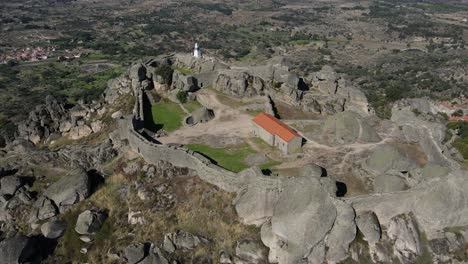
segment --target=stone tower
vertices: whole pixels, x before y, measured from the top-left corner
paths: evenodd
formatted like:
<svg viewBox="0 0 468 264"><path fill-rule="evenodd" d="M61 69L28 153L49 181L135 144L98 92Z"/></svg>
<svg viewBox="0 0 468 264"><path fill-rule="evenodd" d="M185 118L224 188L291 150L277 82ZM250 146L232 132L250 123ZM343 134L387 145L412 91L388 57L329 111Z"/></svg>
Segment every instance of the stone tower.
<svg viewBox="0 0 468 264"><path fill-rule="evenodd" d="M195 45L193 55L196 58L201 58L202 56L201 51L199 47L198 43L195 43Z"/></svg>

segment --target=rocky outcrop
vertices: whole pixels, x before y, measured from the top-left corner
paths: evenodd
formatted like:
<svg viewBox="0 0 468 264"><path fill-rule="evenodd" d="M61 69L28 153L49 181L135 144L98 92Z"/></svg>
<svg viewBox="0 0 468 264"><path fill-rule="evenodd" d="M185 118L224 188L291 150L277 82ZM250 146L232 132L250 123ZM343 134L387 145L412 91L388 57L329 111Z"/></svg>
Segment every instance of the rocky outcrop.
<svg viewBox="0 0 468 264"><path fill-rule="evenodd" d="M87 104L80 102L71 108L67 108L64 103L60 102L52 96L48 95L45 100L45 104L36 106L38 107L29 113L28 119L17 124L18 128L18 134L16 138L28 140L34 144L45 143L49 143L65 135L74 140L89 136L94 130L87 124L93 114L102 115L98 113L102 108L102 104L98 102Z"/></svg>
<svg viewBox="0 0 468 264"><path fill-rule="evenodd" d="M37 254L37 245L33 239L22 235L17 235L17 236L10 238L4 240L0 242L0 263L4 264L15 263L26 263L39 262L40 258Z"/></svg>
<svg viewBox="0 0 468 264"><path fill-rule="evenodd" d="M67 117L67 112L63 104L59 103L55 98L49 95L46 98L44 105L38 105L34 110L29 113L28 119L18 124L18 137L28 140L36 144L57 136L60 132L61 123L66 121Z"/></svg>
<svg viewBox="0 0 468 264"><path fill-rule="evenodd" d="M451 173L446 176L426 182L406 191L359 197L349 199L356 211L374 211L382 225L387 226L392 218L397 215L412 212L417 219L420 228L427 233L437 230L441 230L447 227L460 226L468 225L468 219L464 216L468 215L468 209L466 205L468 202L468 196L465 190L468 184L465 179L466 173L461 171Z"/></svg>
<svg viewBox="0 0 468 264"><path fill-rule="evenodd" d="M277 184L261 185L248 185L243 191L239 193L235 203L237 213L246 224L262 225L261 230L261 240L269 249L269 261L273 263L296 263L306 256L310 261L317 260L309 263L321 263L326 259L336 262L347 258L347 250L356 235L356 226L354 222L354 210L347 204L335 198L336 187L334 181L329 178L318 178L312 174L304 177L288 178L280 176L272 179Z"/></svg>
<svg viewBox="0 0 468 264"><path fill-rule="evenodd" d="M371 244L373 244L379 241L381 237L381 229L380 224L377 217L374 212L370 211L367 211L359 213L358 214L355 220L356 220L356 224L359 230L363 235L363 239Z"/></svg>
<svg viewBox="0 0 468 264"><path fill-rule="evenodd" d="M105 213L99 211L93 210L87 210L79 214L75 227L75 230L78 234L83 235L93 235L97 233L100 229L107 216L106 215Z"/></svg>
<svg viewBox="0 0 468 264"><path fill-rule="evenodd" d="M419 144L427 156L429 163L449 167L452 169L456 169L460 166L451 158L458 153L448 144L443 144L446 129L441 118L438 114L436 105L432 100L419 98L420 99L407 99L401 100L395 103L392 109L392 116L391 120L399 125L399 137L406 141Z"/></svg>
<svg viewBox="0 0 468 264"><path fill-rule="evenodd" d="M375 130L357 113L348 111L344 111L336 114L327 118L324 125L322 134L324 138L329 144L334 145L339 145L356 143L360 143L379 142L381 139Z"/></svg>
<svg viewBox="0 0 468 264"><path fill-rule="evenodd" d="M28 221L32 224L35 224L36 222L52 218L58 214L58 210L54 202L47 198L43 196L40 196L34 204Z"/></svg>
<svg viewBox="0 0 468 264"><path fill-rule="evenodd" d="M177 230L176 232L167 234L164 237L164 242L163 247L166 251L171 252L176 251L174 250L181 249L192 250L200 244L205 243L205 244L210 242L203 237L197 236L182 230Z"/></svg>
<svg viewBox="0 0 468 264"><path fill-rule="evenodd" d="M386 193L391 192L402 191L408 189L408 187L407 183L405 179L397 175L387 174L379 174L374 180L373 184L375 193Z"/></svg>
<svg viewBox="0 0 468 264"><path fill-rule="evenodd" d="M214 111L205 107L202 107L192 112L191 116L190 116L186 119L185 123L189 125L195 125L199 123L205 123L213 119L214 119L215 115L214 116Z"/></svg>
<svg viewBox="0 0 468 264"><path fill-rule="evenodd" d="M87 198L91 193L91 187L89 177L87 173L84 169L80 168L76 168L66 175L62 177L59 181L55 182L44 191L43 195L52 201L57 208L62 212L66 211L69 207Z"/></svg>
<svg viewBox="0 0 468 264"><path fill-rule="evenodd" d="M326 170L318 165L313 163L310 163L303 166L300 171L300 175L298 176L307 177L319 178L322 177L327 176L327 174Z"/></svg>
<svg viewBox="0 0 468 264"><path fill-rule="evenodd" d="M164 257L159 248L151 243L138 244L129 246L125 248L124 253L126 263L131 264L169 264L168 260Z"/></svg>
<svg viewBox="0 0 468 264"><path fill-rule="evenodd" d="M219 74L214 82L214 88L222 92L233 96L240 97L260 95L264 95L264 90L265 86L264 82L261 78L251 75L246 72L240 71L224 71Z"/></svg>
<svg viewBox="0 0 468 264"><path fill-rule="evenodd" d="M172 89L177 89L188 92L194 92L199 89L198 84L198 82L196 78L192 76L187 76L183 74L178 71L174 71L172 78Z"/></svg>
<svg viewBox="0 0 468 264"><path fill-rule="evenodd" d="M258 243L254 241L241 241L237 243L235 251L236 252L236 256L247 263L258 264L266 263L266 256L264 250L264 248Z"/></svg>
<svg viewBox="0 0 468 264"><path fill-rule="evenodd" d="M47 222L46 222L40 227L41 231L45 238L56 239L62 236L64 233L67 227L67 222L62 220L52 220Z"/></svg>
<svg viewBox="0 0 468 264"><path fill-rule="evenodd" d="M1 178L0 181L0 195L8 195L13 196L16 192L21 186L22 184L21 180L18 176L12 175L10 176L6 176Z"/></svg>
<svg viewBox="0 0 468 264"><path fill-rule="evenodd" d="M412 263L421 253L421 248L419 236L419 232L415 223L411 215L397 215L391 219L388 228L387 232L388 236L393 242L394 255L398 257L400 263Z"/></svg>
<svg viewBox="0 0 468 264"><path fill-rule="evenodd" d="M407 155L399 150L395 147L390 145L379 145L372 153L367 160L363 164L366 169L373 171L379 174L390 173L394 173L407 172L412 169L417 167L414 161L407 157Z"/></svg>
<svg viewBox="0 0 468 264"><path fill-rule="evenodd" d="M128 73L114 79L109 80L107 84L108 88L104 91L104 95L105 101L108 104L112 104L116 102L116 101L121 95L128 94L132 91L131 88L131 81L128 76Z"/></svg>

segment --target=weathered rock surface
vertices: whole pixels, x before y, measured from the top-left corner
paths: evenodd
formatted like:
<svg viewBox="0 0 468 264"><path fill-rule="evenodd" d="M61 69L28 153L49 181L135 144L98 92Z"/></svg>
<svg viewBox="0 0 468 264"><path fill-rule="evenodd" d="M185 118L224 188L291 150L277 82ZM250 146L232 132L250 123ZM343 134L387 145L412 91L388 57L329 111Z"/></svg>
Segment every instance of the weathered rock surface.
<svg viewBox="0 0 468 264"><path fill-rule="evenodd" d="M175 70L172 77L172 88L175 89L179 89L183 91L190 92L194 92L198 89L199 89L197 80L195 77L191 76L187 76Z"/></svg>
<svg viewBox="0 0 468 264"><path fill-rule="evenodd" d="M179 230L173 233L166 234L164 238L164 249L169 252L171 252L171 248L175 250L176 249L184 249L191 250L197 247L199 244L204 243L208 243L209 241L203 237L197 236L182 230Z"/></svg>
<svg viewBox="0 0 468 264"><path fill-rule="evenodd" d="M419 232L417 228L416 224L413 219L410 215L399 215L392 218L388 227L387 233L389 238L393 240L393 244L394 254L397 256L401 263L410 263L414 261L421 253L421 247L419 237Z"/></svg>
<svg viewBox="0 0 468 264"><path fill-rule="evenodd" d="M237 243L236 250L236 256L243 260L253 264L264 263L265 263L266 259L264 250L262 246L256 242L254 241L241 241Z"/></svg>
<svg viewBox="0 0 468 264"><path fill-rule="evenodd" d="M353 208L349 205L343 201L335 200L334 203L336 207L337 212L337 216L335 221L333 227L329 233L326 238L326 244L328 248L326 258L329 263L337 263L344 260L348 257L349 246L351 242L355 240L356 234L355 213Z"/></svg>
<svg viewBox="0 0 468 264"><path fill-rule="evenodd" d="M327 174L325 169L316 164L310 163L303 166L300 171L300 176L304 177L308 177L319 178L325 176Z"/></svg>
<svg viewBox="0 0 468 264"><path fill-rule="evenodd" d="M44 105L38 105L34 110L29 113L29 118L18 124L18 129L19 137L30 141L36 144L41 142L46 139L53 134L59 132L60 124L67 119L67 113L65 109L63 104L59 103L54 97L49 95L46 98Z"/></svg>
<svg viewBox="0 0 468 264"><path fill-rule="evenodd" d="M356 223L358 228L363 235L365 240L369 242L371 244L375 243L379 241L381 237L381 229L380 224L377 217L374 212L368 211L364 211L366 212L358 213L358 214L356 218Z"/></svg>
<svg viewBox="0 0 468 264"><path fill-rule="evenodd" d="M30 112L27 120L22 121L17 124L18 128L18 133L17 138L27 140L35 144L44 143L48 143L64 135L68 135L72 139L76 140L90 135L94 131L86 124L92 114L102 107L102 103L94 102L89 104L85 104L81 101L70 109L66 108L64 103L57 101L54 97L49 95L45 100L45 104L37 106L34 110Z"/></svg>
<svg viewBox="0 0 468 264"><path fill-rule="evenodd" d="M85 235L93 235L100 230L101 227L107 216L102 212L91 210L86 210L79 215L76 223L75 230L78 234Z"/></svg>
<svg viewBox="0 0 468 264"><path fill-rule="evenodd" d="M278 199L279 195L277 190L260 187L251 187L242 192L238 195L239 197L235 202L235 207L238 214L242 219L245 224L249 224L260 225L266 221L269 217L273 216L274 207Z"/></svg>
<svg viewBox="0 0 468 264"><path fill-rule="evenodd" d="M391 120L398 124L400 128L400 137L406 141L419 144L427 156L429 163L449 167L452 169L456 169L460 166L451 157L451 153L453 153L453 148L449 149L447 148L451 146L441 144L445 137L445 125L440 121L440 117L438 115L438 109L435 103L428 99L419 98L415 99L407 99L401 100L395 103L392 109L392 116Z"/></svg>
<svg viewBox="0 0 468 264"><path fill-rule="evenodd" d="M14 195L15 193L22 184L20 178L17 176L14 175L10 176L6 176L1 178L0 181L0 195Z"/></svg>
<svg viewBox="0 0 468 264"><path fill-rule="evenodd" d="M34 223L37 221L48 219L58 214L58 208L56 208L56 206L53 201L52 201L46 197L42 196L34 203L33 208L30 214L29 221L29 223Z"/></svg>
<svg viewBox="0 0 468 264"><path fill-rule="evenodd" d="M392 173L407 172L416 167L415 162L410 159L403 153L396 148L390 145L379 145L372 153L365 163L367 168L378 173Z"/></svg>
<svg viewBox="0 0 468 264"><path fill-rule="evenodd" d="M271 219L271 231L269 236L273 238L267 245L270 249L270 261L274 260L279 263L296 263L315 245L324 239L326 235L332 228L337 215L337 211L332 199L327 192L323 190L318 180L311 178L297 178L295 179L288 179L283 182L282 191L279 195L278 200L274 208L274 213Z"/></svg>
<svg viewBox="0 0 468 264"><path fill-rule="evenodd" d="M186 120L186 124L190 125L194 125L200 123L205 123L213 119L214 119L215 115L214 116L214 111L205 107L202 107L192 112L191 116L189 116Z"/></svg>
<svg viewBox="0 0 468 264"><path fill-rule="evenodd" d="M374 195L353 198L349 199L356 211L374 211L382 225L387 226L392 218L398 215L410 212L417 218L419 226L426 233L437 230L441 230L447 227L468 225L468 219L464 216L468 215L468 209L466 205L468 202L468 195L465 190L468 186L466 180L466 173L461 171L451 173L446 176L423 183L414 188L403 192Z"/></svg>
<svg viewBox="0 0 468 264"><path fill-rule="evenodd" d="M402 191L408 189L408 187L406 181L401 177L396 175L388 174L381 174L376 177L373 184L374 186L374 192L377 193L386 193L391 192Z"/></svg>
<svg viewBox="0 0 468 264"><path fill-rule="evenodd" d="M17 236L10 238L4 240L0 242L0 263L4 264L21 263L29 263L33 261L37 261L40 260L37 256L36 246L34 242L31 238L21 235L17 235Z"/></svg>
<svg viewBox="0 0 468 264"><path fill-rule="evenodd" d="M259 95L263 95L265 86L263 81L260 77L253 76L243 71L237 71L227 70L220 73L219 74L214 82L214 88L222 92L230 95L239 97Z"/></svg>
<svg viewBox="0 0 468 264"><path fill-rule="evenodd" d="M169 264L168 260L164 257L159 249L151 243L145 243L143 244L138 244L129 246L124 250L124 254L126 261L126 263L131 264Z"/></svg>
<svg viewBox="0 0 468 264"><path fill-rule="evenodd" d="M327 142L333 145L340 144L340 145L344 144L361 143L378 142L382 139L380 137L377 133L360 115L354 112L345 111L336 114L327 118L322 133Z"/></svg>
<svg viewBox="0 0 468 264"><path fill-rule="evenodd" d="M67 225L66 221L60 220L53 220L42 224L41 229L42 234L47 238L54 239L61 237L64 233L67 227Z"/></svg>
<svg viewBox="0 0 468 264"><path fill-rule="evenodd" d="M68 174L64 176L58 181L54 183L45 190L44 195L54 202L54 204L59 208L60 212L64 212L66 210L72 205L87 198L90 194L90 184L89 177L87 173L84 169L80 168L76 168Z"/></svg>

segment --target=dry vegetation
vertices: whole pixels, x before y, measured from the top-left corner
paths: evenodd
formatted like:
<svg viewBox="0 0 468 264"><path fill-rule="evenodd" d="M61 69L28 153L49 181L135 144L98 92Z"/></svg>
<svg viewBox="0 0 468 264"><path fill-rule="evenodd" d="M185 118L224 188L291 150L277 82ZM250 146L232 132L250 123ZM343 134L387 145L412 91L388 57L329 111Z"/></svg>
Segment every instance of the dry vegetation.
<svg viewBox="0 0 468 264"><path fill-rule="evenodd" d="M118 252L130 244L141 242L150 242L160 245L165 234L181 229L211 239L209 244L198 246L190 256L183 253L177 256L182 259L203 256L217 256L221 250L233 252L237 240L248 239L258 240L259 228L240 223L232 204L235 194L227 193L209 184L202 181L197 176L179 175L169 180L159 175L156 179L147 179L140 175L125 175L117 172L106 179L106 183L86 201L77 205L69 212L64 215L64 219L69 223L69 227L63 239L61 239L56 252L57 258L61 256L78 261L87 261L91 263L113 263L113 259L107 256L107 250ZM108 212L108 217L100 231L96 234L95 239L90 247L87 255L80 254L80 249L87 245L79 240L79 236L73 230L78 214L82 211L91 208L106 208ZM176 198L174 205L164 209L159 209L155 207L164 198L155 189L164 183ZM128 225L127 218L129 211L139 211L143 213L146 223L142 225ZM136 181L145 183L146 189L151 191L151 199L143 201L138 198L134 185ZM127 200L122 200L121 193L129 187L129 195Z"/></svg>

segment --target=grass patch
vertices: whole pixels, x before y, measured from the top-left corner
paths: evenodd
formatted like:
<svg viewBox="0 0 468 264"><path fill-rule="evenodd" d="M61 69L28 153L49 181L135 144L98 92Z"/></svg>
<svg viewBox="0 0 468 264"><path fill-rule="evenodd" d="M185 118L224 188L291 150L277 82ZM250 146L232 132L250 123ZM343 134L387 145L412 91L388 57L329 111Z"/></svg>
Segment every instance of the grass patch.
<svg viewBox="0 0 468 264"><path fill-rule="evenodd" d="M207 156L216 161L218 165L227 169L234 172L239 172L249 167L244 160L246 156L256 152L247 145L248 144L243 144L234 146L230 146L225 148L214 148L206 145L200 144L189 144L185 146L192 150L203 154Z"/></svg>
<svg viewBox="0 0 468 264"><path fill-rule="evenodd" d="M168 132L171 132L176 130L182 126L182 122L185 115L184 111L177 104L169 101L170 100L165 99L160 102L152 106L151 110L152 120L155 125L156 130L161 129L161 128Z"/></svg>
<svg viewBox="0 0 468 264"><path fill-rule="evenodd" d="M453 148L454 147L461 153L465 160L468 160L468 122L459 121L455 122L452 121L447 124L447 127L454 130L458 131L457 135L461 137L452 143Z"/></svg>
<svg viewBox="0 0 468 264"><path fill-rule="evenodd" d="M415 262L417 264L434 263L432 256L429 250L429 242L425 233L421 232L420 231L421 250L422 251L420 256L418 256Z"/></svg>
<svg viewBox="0 0 468 264"><path fill-rule="evenodd" d="M63 219L67 222L67 228L63 236L57 249L57 255L62 255L68 258L78 262L86 262L85 255L80 253L80 249L86 244L80 240L78 234L74 229L80 211L75 208L71 211L70 211L63 215Z"/></svg>
<svg viewBox="0 0 468 264"><path fill-rule="evenodd" d="M174 70L180 72L182 74L187 76L188 75L193 75L194 73L190 68L186 67L173 67Z"/></svg>
<svg viewBox="0 0 468 264"><path fill-rule="evenodd" d="M239 172L245 169L251 167L245 162L245 158L250 154L257 153L246 143L238 145L225 147L226 148L216 148L201 144L190 144L186 145L187 148L197 152L201 153L217 162L218 165L231 171L235 172ZM280 162L272 160L268 160L267 162L258 166L262 169L269 169L274 166L280 164Z"/></svg>
<svg viewBox="0 0 468 264"><path fill-rule="evenodd" d="M272 167L273 167L277 165L281 164L281 162L273 160L270 160L270 161L263 164L258 167L262 170L269 170L273 171Z"/></svg>
<svg viewBox="0 0 468 264"><path fill-rule="evenodd" d="M306 45L310 43L310 41L308 40L295 40L288 42L293 45Z"/></svg>
<svg viewBox="0 0 468 264"><path fill-rule="evenodd" d="M183 104L183 105L187 110L188 111L191 113L202 106L198 101L194 100L190 101L186 102L188 103Z"/></svg>

